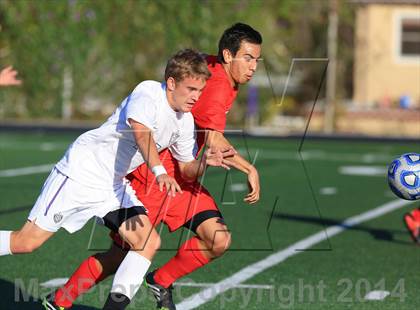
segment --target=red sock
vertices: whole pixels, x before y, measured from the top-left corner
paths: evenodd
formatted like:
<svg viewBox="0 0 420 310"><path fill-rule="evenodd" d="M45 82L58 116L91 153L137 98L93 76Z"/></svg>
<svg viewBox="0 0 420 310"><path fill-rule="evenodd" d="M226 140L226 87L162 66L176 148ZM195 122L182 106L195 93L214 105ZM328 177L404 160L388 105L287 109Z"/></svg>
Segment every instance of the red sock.
<svg viewBox="0 0 420 310"><path fill-rule="evenodd" d="M420 208L416 209L411 212L412 215L415 220L415 221L420 222Z"/></svg>
<svg viewBox="0 0 420 310"><path fill-rule="evenodd" d="M185 242L180 248L175 256L169 260L166 264L157 270L154 275L154 280L159 284L166 288L170 286L174 282L178 279L209 263L211 260L204 256L202 252L199 249L198 243L200 239L197 237L193 237Z"/></svg>
<svg viewBox="0 0 420 310"><path fill-rule="evenodd" d="M97 266L97 260L94 256L90 256L90 257L83 261L76 271L72 275L65 285L56 291L54 301L57 306L68 308L72 306L74 300L80 295L87 291L93 286L102 280L102 274Z"/></svg>

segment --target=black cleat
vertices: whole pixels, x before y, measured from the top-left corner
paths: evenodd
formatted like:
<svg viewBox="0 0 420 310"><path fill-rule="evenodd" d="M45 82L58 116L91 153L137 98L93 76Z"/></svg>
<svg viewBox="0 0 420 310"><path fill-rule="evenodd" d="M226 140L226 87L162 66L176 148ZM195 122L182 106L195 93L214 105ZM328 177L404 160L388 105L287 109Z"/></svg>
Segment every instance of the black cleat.
<svg viewBox="0 0 420 310"><path fill-rule="evenodd" d="M156 270L154 271L149 273L146 275L145 279L146 285L149 290L154 296L157 302L157 309L166 310L176 310L176 309L175 305L173 301L172 294L173 287L171 284L167 289L162 286L156 283L154 279L154 274Z"/></svg>
<svg viewBox="0 0 420 310"><path fill-rule="evenodd" d="M103 308L103 310L124 310L130 303L130 299L126 296L125 295L120 293L110 292Z"/></svg>

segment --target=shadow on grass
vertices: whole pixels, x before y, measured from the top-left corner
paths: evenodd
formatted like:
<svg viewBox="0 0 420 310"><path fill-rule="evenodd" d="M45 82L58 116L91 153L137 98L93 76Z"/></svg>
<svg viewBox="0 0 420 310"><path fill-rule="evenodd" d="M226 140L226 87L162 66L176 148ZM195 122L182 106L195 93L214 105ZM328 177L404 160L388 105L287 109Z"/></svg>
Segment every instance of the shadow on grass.
<svg viewBox="0 0 420 310"><path fill-rule="evenodd" d="M1 294L0 309L9 309L30 310L43 309L41 302L41 300L33 296L32 294L38 295L40 291L39 285L34 282L32 286L29 280L26 286L19 282L14 283L1 279L0 280L0 290ZM98 310L98 308L91 307L87 306L78 305L74 305L71 309L78 310Z"/></svg>
<svg viewBox="0 0 420 310"><path fill-rule="evenodd" d="M362 225L348 226L343 225L342 221L334 219L314 217L310 216L298 215L282 213L278 212L273 214L273 219L278 220L283 220L300 222L321 225L319 226L326 227L337 226L342 226L346 228L350 231L359 231L367 233L377 240L409 245L413 245L413 243L405 240L400 240L399 236L408 236L408 232L404 230L380 229L361 224Z"/></svg>

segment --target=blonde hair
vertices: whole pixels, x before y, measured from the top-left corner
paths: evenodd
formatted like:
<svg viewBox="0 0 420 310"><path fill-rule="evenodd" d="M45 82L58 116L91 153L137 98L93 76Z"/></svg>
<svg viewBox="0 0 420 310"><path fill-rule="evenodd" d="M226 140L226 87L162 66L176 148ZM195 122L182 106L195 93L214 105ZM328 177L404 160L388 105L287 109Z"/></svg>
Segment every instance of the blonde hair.
<svg viewBox="0 0 420 310"><path fill-rule="evenodd" d="M210 78L211 74L207 67L207 63L203 55L192 49L183 49L178 52L169 59L166 66L165 73L165 82L171 77L175 79L175 81L179 82L188 77L198 78L202 78L206 80Z"/></svg>

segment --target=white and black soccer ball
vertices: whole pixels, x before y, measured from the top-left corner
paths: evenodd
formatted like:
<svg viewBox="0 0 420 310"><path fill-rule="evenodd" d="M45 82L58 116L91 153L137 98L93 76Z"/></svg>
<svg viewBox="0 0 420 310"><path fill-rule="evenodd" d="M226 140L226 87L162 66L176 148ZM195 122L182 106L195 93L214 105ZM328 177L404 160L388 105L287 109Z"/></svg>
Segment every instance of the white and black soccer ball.
<svg viewBox="0 0 420 310"><path fill-rule="evenodd" d="M416 200L420 199L420 153L408 153L402 155L394 160L392 162L389 166L388 171L388 183L392 191L399 197L408 200Z"/></svg>

